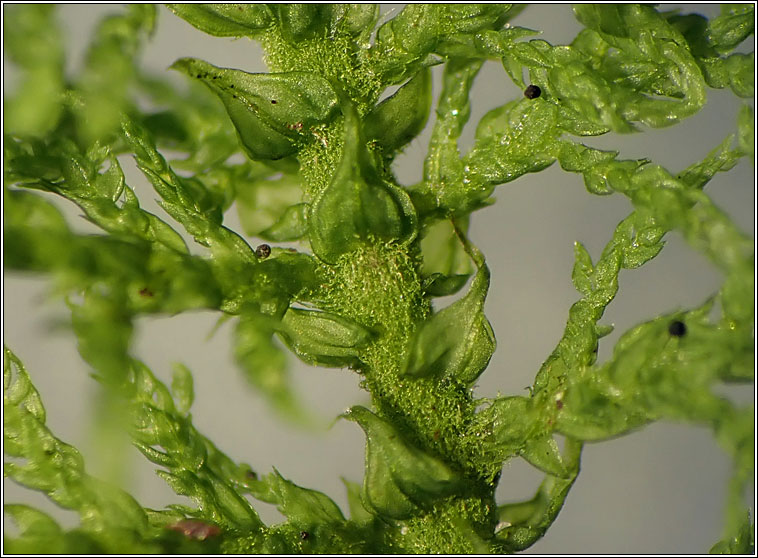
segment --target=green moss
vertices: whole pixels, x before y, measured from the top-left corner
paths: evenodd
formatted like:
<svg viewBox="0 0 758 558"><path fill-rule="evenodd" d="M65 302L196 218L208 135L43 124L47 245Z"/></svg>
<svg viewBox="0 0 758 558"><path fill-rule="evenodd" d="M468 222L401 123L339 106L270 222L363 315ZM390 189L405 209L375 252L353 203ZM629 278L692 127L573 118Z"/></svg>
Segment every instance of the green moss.
<svg viewBox="0 0 758 558"><path fill-rule="evenodd" d="M307 39L295 43L285 40L275 26L260 38L265 54L265 60L272 72L309 71L325 77L334 83L338 83L352 99L359 102L362 106L366 106L374 101L380 92L381 83L364 59L365 54L352 37L339 34L326 38L322 37Z"/></svg>
<svg viewBox="0 0 758 558"><path fill-rule="evenodd" d="M715 20L635 5L593 4L574 8L583 29L570 45L553 45L505 22L519 11L508 5L408 5L377 28L377 7L341 4L170 5L175 14L212 36L254 38L262 43L272 74L251 74L185 58L172 66L205 85L183 92L166 78L146 76L137 55L155 25L155 7L140 5L108 18L97 29L82 73L64 82L63 51L51 9L15 5L7 8L6 50L21 70L20 89L8 98L4 148L4 245L8 269L49 274L68 304L80 354L107 393L95 424L123 423L132 441L174 491L193 503L155 511L142 507L127 493L87 474L80 452L52 435L42 402L20 360L7 348L4 361L5 475L81 515L80 526L68 531L29 506L5 506L20 533L4 541L8 549L26 552L357 554L414 553L470 554L514 552L528 548L548 532L578 475L583 443L620 436L661 418L708 425L734 463L722 539L712 550L751 553L753 528L741 502L754 470L754 411L722 398L723 384L754 381L754 244L702 190L712 177L753 156L754 112L743 106L736 130L705 158L676 174L646 160L629 160L580 144L576 138L674 125L703 108L706 87L729 88L740 98L752 97L752 55L731 52L753 32L753 6L726 6ZM176 366L171 389L132 354L135 320L146 314L172 314L202 308L234 322L233 352L247 379L283 418L306 425L312 417L290 387L283 345L308 364L351 368L371 397L371 409L354 405L344 415L366 434L366 472L362 486L348 482L351 519L324 493L296 485L276 472L263 476L221 452L192 422L193 384L189 368ZM485 258L466 236L474 212L492 203L495 187L556 163L565 171L581 174L590 195L627 195L633 207L597 258L576 242L571 279L578 292L559 343L537 373L529 395L474 400L471 389L495 351L495 336L483 310L491 276ZM613 328L599 323L619 288L619 275L660 256L669 231L676 231L725 275L723 285L701 305L651 318L622 335L607 363L597 364L598 341ZM517 86L538 85L542 95L507 99L479 121L472 150L462 154L457 143L472 112L468 93L486 60L499 61ZM445 64L422 181L404 189L392 174L393 158L423 130L431 111L431 65ZM498 506L494 497L503 463L519 456L546 475L532 499ZM132 154L174 225L142 209L116 157ZM34 190L64 198L77 205L104 234L84 236L71 231L59 211ZM298 240L302 250L265 245L256 247L224 225L225 212L237 201L245 232L273 242ZM248 496L275 505L286 520L264 526ZM434 309L431 298L455 293L471 279L467 292L448 308ZM177 225L207 251L188 250ZM375 104L385 87L402 86L385 103Z"/></svg>

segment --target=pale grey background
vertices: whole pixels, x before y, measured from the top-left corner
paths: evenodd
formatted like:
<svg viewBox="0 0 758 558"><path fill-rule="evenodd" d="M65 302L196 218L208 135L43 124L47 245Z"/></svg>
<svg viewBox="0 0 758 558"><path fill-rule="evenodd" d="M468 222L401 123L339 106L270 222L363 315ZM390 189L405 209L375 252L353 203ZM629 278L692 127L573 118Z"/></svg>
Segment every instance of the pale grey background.
<svg viewBox="0 0 758 558"><path fill-rule="evenodd" d="M632 210L621 196L597 197L586 194L580 177L554 167L498 188L496 204L474 215L471 237L486 255L494 277L486 308L498 339L498 350L476 391L478 395L521 394L561 336L569 307L578 297L570 281L574 241L579 239L596 259L617 223ZM632 435L585 448L580 476L550 534L528 551L534 553L702 553L719 538L729 462L705 428L658 423ZM339 476L360 482L363 472L364 436L356 425L341 420L318 434L300 431L278 421L236 371L231 358L230 324L223 325L210 340L206 339L218 316L208 311L173 317L139 319L132 351L166 381L173 361L185 362L194 372L197 397L193 410L195 425L235 459L248 462L261 474L276 468L295 483L327 492L346 511L345 491ZM69 320L61 301L47 301L48 280L5 272L4 277L4 341L24 361L47 406L49 423L60 438L82 449L91 471L98 472L97 452L91 441L91 395L97 390L76 350L73 334L53 324ZM618 336L632 326L659 313L697 304L719 287L721 277L702 256L689 249L678 234L669 234L663 255L639 270L622 272L620 292L602 322L616 325L616 331L601 343L600 359L606 358ZM674 172L702 158L734 129L740 102L729 92L708 90L709 103L704 111L676 127L628 136L609 135L587 140L588 145L620 149L623 158L649 157ZM144 55L145 66L162 72L178 57L195 56L222 66L265 72L257 42L207 37L161 7L158 31ZM335 416L351 405L369 401L358 387L358 377L347 370L313 369L293 360L293 382L303 400L329 425ZM755 182L751 162L743 160L734 170L713 180L707 191L746 233L754 235ZM464 150L472 144L474 125L485 112L521 95L497 63L488 63L473 87L471 121L460 143ZM556 45L570 42L579 28L568 5L531 5L512 23L543 30L543 38ZM119 9L112 5L62 5L59 13L70 43L69 71L77 70L91 28L102 14ZM156 468L131 448L128 456L129 488L143 505L157 507L181 501L151 472ZM520 459L506 465L497 496L501 502L530 497L542 477ZM397 161L397 176L407 185L419 179L430 126ZM144 208L164 216L153 200L157 197L128 158L122 158L130 185L137 190ZM43 498L4 480L4 502L31 502L48 510L56 509ZM753 400L753 386L728 390L728 395L747 402ZM69 205L70 223L78 230L95 232ZM255 503L265 521L281 517L271 505ZM717 5L679 6L711 16L718 12ZM233 209L226 224L240 231ZM56 511L69 526L75 514ZM436 73L435 95L441 81Z"/></svg>

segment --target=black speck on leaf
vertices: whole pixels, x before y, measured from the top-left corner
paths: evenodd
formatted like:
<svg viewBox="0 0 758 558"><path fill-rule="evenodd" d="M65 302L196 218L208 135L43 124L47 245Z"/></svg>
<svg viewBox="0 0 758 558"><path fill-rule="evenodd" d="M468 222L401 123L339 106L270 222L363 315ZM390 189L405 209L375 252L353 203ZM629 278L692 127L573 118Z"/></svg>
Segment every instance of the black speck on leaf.
<svg viewBox="0 0 758 558"><path fill-rule="evenodd" d="M686 325L682 321L676 320L669 324L668 330L670 335L676 337L681 337L685 335L687 331Z"/></svg>
<svg viewBox="0 0 758 558"><path fill-rule="evenodd" d="M271 102L273 104L277 104L277 101L272 99Z"/></svg>
<svg viewBox="0 0 758 558"><path fill-rule="evenodd" d="M264 259L270 256L271 252L271 247L267 244L262 244L257 247L255 252L256 256L260 259Z"/></svg>
<svg viewBox="0 0 758 558"><path fill-rule="evenodd" d="M307 540L310 536L310 534L306 531L301 531L300 534L300 538L303 540Z"/></svg>
<svg viewBox="0 0 758 558"><path fill-rule="evenodd" d="M541 88L531 83L524 91L524 96L529 99L533 99L538 98L541 94Z"/></svg>

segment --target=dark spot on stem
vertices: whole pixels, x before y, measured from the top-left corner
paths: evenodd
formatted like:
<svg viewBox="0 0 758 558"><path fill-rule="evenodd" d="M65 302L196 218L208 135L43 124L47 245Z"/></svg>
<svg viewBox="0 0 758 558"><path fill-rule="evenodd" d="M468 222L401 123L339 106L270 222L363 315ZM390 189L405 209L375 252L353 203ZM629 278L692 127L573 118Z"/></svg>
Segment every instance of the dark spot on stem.
<svg viewBox="0 0 758 558"><path fill-rule="evenodd" d="M524 91L524 96L529 99L533 99L538 98L541 94L541 88L531 83Z"/></svg>
<svg viewBox="0 0 758 558"><path fill-rule="evenodd" d="M687 331L686 325L682 321L676 320L669 324L668 330L670 335L676 337L681 337L685 335Z"/></svg>
<svg viewBox="0 0 758 558"><path fill-rule="evenodd" d="M277 104L277 101L272 99L271 102L271 104Z"/></svg>
<svg viewBox="0 0 758 558"><path fill-rule="evenodd" d="M144 297L151 297L154 295L153 294L147 287L143 287L143 288L139 290L139 294Z"/></svg>
<svg viewBox="0 0 758 558"><path fill-rule="evenodd" d="M303 540L308 540L310 536L310 534L306 531L301 531L300 534L300 538Z"/></svg>
<svg viewBox="0 0 758 558"><path fill-rule="evenodd" d="M561 399L557 399L555 405L556 403L556 408L560 410L561 409L562 409L564 405L562 400Z"/></svg>

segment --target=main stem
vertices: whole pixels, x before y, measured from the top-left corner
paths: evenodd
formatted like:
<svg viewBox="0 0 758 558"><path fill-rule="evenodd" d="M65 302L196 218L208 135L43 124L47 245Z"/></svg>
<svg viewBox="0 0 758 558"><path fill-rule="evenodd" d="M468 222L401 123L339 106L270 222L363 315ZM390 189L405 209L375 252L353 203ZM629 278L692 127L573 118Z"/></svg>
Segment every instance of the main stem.
<svg viewBox="0 0 758 558"><path fill-rule="evenodd" d="M362 366L356 371L362 375L362 387L371 393L375 413L392 423L410 443L440 458L471 481L472 491L468 496L443 499L429 513L402 522L387 542L392 547L420 552L487 552L478 542L492 535L496 521L494 490L499 470L482 470L469 445L463 445L476 407L469 388L455 380L434 378L409 379L399 376L408 343L417 327L431 312L431 300L423 293L420 272L420 249L417 241L409 245L380 242L343 255L335 265L322 264L325 287L322 298L322 309L346 316L377 332L377 338L361 354ZM292 45L272 31L262 42L272 71L312 71L331 80L351 97L361 114L365 114L377 100L382 88L353 45L342 45L347 39L316 39ZM311 131L315 139L300 152L299 158L306 201L311 202L328 186L342 156L343 121L340 117L335 122ZM398 184L388 169L385 179Z"/></svg>

